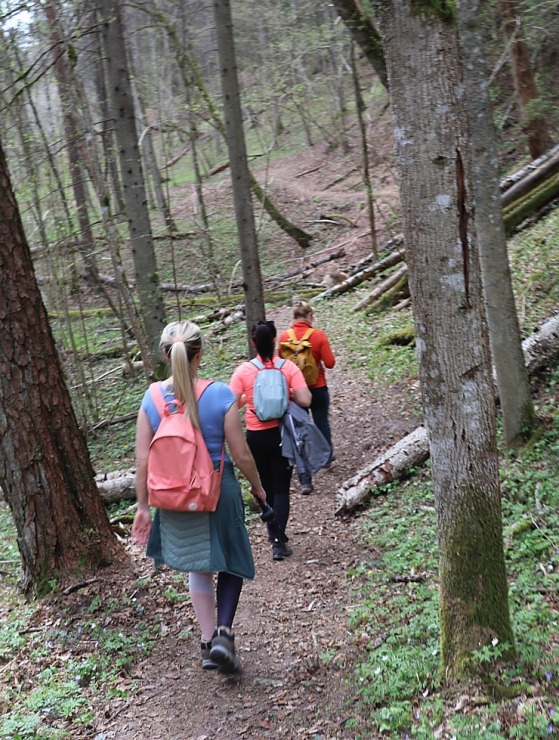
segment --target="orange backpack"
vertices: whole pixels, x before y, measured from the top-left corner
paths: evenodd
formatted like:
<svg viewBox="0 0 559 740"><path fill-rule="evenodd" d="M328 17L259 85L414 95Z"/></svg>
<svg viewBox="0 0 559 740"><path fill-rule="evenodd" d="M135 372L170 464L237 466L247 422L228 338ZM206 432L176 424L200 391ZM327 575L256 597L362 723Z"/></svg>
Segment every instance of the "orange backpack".
<svg viewBox="0 0 559 740"><path fill-rule="evenodd" d="M187 512L214 512L219 501L224 460L224 448L222 452L220 470L215 470L201 431L195 427L188 415L185 415L183 404L174 398L168 402L163 398L161 383L152 383L150 387L150 393L161 419L159 426L151 442L148 457L148 472L147 476L148 504L156 508ZM212 381L198 380L196 387L196 394L198 401L204 391Z"/></svg>
<svg viewBox="0 0 559 740"><path fill-rule="evenodd" d="M312 387L316 384L319 372L319 367L312 353L312 346L309 338L315 329L309 328L301 338L297 340L296 335L293 329L288 329L288 335L289 339L280 343L280 350L279 354L284 358L293 361L301 370L308 386Z"/></svg>

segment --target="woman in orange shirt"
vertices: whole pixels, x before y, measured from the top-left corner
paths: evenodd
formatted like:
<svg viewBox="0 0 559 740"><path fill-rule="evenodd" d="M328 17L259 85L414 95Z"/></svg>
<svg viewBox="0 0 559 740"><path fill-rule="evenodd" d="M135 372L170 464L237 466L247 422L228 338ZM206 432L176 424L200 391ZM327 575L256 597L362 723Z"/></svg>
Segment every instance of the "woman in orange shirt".
<svg viewBox="0 0 559 740"><path fill-rule="evenodd" d="M331 430L328 417L330 401L325 372L325 368L330 369L334 367L336 361L327 337L323 330L312 328L313 315L313 308L306 302L301 300L294 303L293 312L294 321L291 327L297 340L301 339L311 328L312 332L308 338L312 349L312 354L318 367L318 376L316 381L310 388L312 399L310 408L314 422L328 442L332 448ZM310 494L313 490L312 479L309 475L307 479L300 479L303 494ZM282 342L289 341L289 331L285 330L279 337L279 355L282 356ZM332 452L331 461L336 458Z"/></svg>
<svg viewBox="0 0 559 740"><path fill-rule="evenodd" d="M230 387L237 399L239 406L246 404L246 439L255 461L267 501L275 511L277 523L285 534L290 507L289 496L292 468L288 460L282 454L279 420L261 421L257 417L254 406L254 384L259 371L252 362L244 362L235 371L230 381ZM275 350L276 328L273 321L260 321L252 327L252 340L257 352L257 359L266 367L273 367L279 358ZM286 379L290 399L307 408L311 402L311 393L300 370L293 362L286 360L280 370ZM272 543L272 556L274 560L282 560L293 553L289 543L274 539Z"/></svg>

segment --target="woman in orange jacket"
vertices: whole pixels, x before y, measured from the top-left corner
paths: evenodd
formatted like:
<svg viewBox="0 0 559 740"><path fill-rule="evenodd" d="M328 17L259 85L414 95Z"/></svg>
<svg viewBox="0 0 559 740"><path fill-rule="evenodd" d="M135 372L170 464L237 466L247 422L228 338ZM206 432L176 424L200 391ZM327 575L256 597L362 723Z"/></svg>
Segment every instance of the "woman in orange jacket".
<svg viewBox="0 0 559 740"><path fill-rule="evenodd" d="M279 338L278 353L280 357L292 357L292 353L285 350L289 343L291 332L299 342L305 336L311 345L312 355L318 368L318 374L314 383L308 385L312 395L310 408L314 422L328 442L332 448L331 431L329 421L329 407L330 403L328 387L326 381L325 368L330 369L334 367L336 361L327 336L323 331L312 326L314 310L307 302L301 300L295 302L293 308L293 322L290 330L283 331ZM308 494L313 491L312 477L307 479L301 479L302 493ZM336 458L332 452L331 461Z"/></svg>

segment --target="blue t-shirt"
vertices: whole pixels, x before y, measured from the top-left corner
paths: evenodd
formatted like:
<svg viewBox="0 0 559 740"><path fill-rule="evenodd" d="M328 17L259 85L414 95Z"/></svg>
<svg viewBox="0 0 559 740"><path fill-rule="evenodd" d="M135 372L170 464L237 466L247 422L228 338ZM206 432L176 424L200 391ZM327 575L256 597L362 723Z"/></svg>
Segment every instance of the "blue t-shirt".
<svg viewBox="0 0 559 740"><path fill-rule="evenodd" d="M198 411L202 433L212 460L221 461L221 453L224 441L224 417L231 406L237 399L227 384L215 380L204 391L198 402ZM149 388L145 393L141 403L141 407L147 415L152 428L155 434L160 422L160 418L150 393ZM166 402L173 399L173 392L167 391L165 395ZM230 461L229 456L225 453L225 461ZM162 383L159 384L163 394Z"/></svg>

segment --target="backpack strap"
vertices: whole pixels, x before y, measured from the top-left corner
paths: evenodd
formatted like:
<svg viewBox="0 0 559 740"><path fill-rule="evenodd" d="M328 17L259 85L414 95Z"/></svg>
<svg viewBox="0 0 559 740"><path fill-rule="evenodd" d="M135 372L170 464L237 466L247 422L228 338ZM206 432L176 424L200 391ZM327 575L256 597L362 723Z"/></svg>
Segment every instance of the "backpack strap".
<svg viewBox="0 0 559 740"><path fill-rule="evenodd" d="M152 400L160 417L163 417L164 412L166 403L164 397L163 390L161 382L157 382L150 384L149 389Z"/></svg>
<svg viewBox="0 0 559 740"><path fill-rule="evenodd" d="M160 417L162 417L164 413L166 405L165 397L165 393L161 382L157 382L150 384L149 389L152 400ZM195 390L195 394L198 402L208 386L212 384L215 381L204 379L198 379L196 385Z"/></svg>
<svg viewBox="0 0 559 740"><path fill-rule="evenodd" d="M288 331L289 340L296 344L299 344L306 340L308 340L311 335L315 330L313 327L310 327L304 334L300 339L297 339L295 332L291 327Z"/></svg>
<svg viewBox="0 0 559 740"><path fill-rule="evenodd" d="M198 402L205 391L209 385L211 385L214 381L206 379L198 379L196 384L195 391Z"/></svg>
<svg viewBox="0 0 559 740"><path fill-rule="evenodd" d="M250 359L250 363L254 365L259 371L265 368L265 366L262 362L255 358L251 360ZM283 365L285 363L285 359L278 358L276 362L273 363L273 367L276 369L280 369Z"/></svg>
<svg viewBox="0 0 559 740"><path fill-rule="evenodd" d="M198 402L205 391L214 381L206 379L198 379L196 385L195 391L196 393L197 400ZM225 437L222 445L219 472L220 478L223 473L225 450Z"/></svg>

